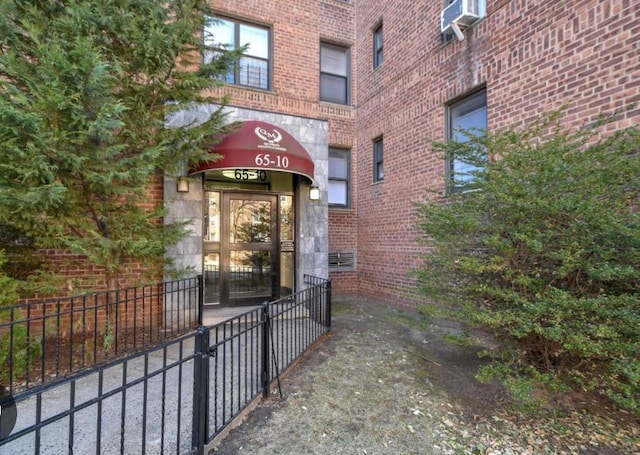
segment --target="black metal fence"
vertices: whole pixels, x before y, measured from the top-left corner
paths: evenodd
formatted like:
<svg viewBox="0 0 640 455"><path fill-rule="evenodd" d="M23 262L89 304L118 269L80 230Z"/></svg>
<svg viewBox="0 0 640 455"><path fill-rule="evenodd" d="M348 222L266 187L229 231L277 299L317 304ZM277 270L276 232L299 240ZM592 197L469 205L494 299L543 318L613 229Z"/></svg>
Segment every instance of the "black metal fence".
<svg viewBox="0 0 640 455"><path fill-rule="evenodd" d="M239 414L260 394L266 397L270 394L270 384L324 334L331 329L331 281L306 275L304 279L307 288L282 299L263 304L262 308L255 309L204 331L200 354L208 353L208 357L203 363L201 383L210 385L197 389L209 395L203 400L209 403L205 427L202 444L208 444Z"/></svg>
<svg viewBox="0 0 640 455"><path fill-rule="evenodd" d="M263 304L261 308L250 310L232 319L210 327L200 326L196 330L160 345L16 395L18 421L12 433L0 442L0 453L66 454L156 453L203 454L206 448L242 411L261 395L268 396L274 381L311 345L331 328L331 284L328 280L305 276L307 288L280 300ZM202 304L202 292L198 292L198 304Z"/></svg>
<svg viewBox="0 0 640 455"><path fill-rule="evenodd" d="M270 291L271 287L271 273L269 263L265 267L249 266L231 266L227 275L227 283L230 294L238 296L243 294L256 295L263 294ZM205 283L205 298L207 302L215 299L220 294L220 271L218 266L212 265L205 265L204 273Z"/></svg>
<svg viewBox="0 0 640 455"><path fill-rule="evenodd" d="M50 382L75 372L157 344L165 340L194 329L198 324L198 296L201 285L198 277L151 285L61 298L36 300L0 308L0 364L4 365L0 371L0 384L12 393Z"/></svg>

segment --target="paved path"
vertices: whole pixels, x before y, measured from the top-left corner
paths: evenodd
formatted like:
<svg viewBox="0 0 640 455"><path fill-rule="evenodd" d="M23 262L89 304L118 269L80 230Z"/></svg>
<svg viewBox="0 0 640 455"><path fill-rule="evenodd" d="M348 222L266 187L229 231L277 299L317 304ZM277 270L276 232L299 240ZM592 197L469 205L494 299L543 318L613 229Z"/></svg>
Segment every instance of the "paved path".
<svg viewBox="0 0 640 455"><path fill-rule="evenodd" d="M194 345L196 337L191 333L153 350L117 362L106 368L87 373L69 382L48 387L37 395L17 402L18 419L13 434L35 425L41 425L40 429L0 447L0 455L27 454L119 454L188 453L191 447L194 394ZM256 396L260 389L260 354L259 343L262 327L255 317L242 318L242 323L215 325L258 307L207 309L204 319L205 325L212 326L210 334L210 348L219 343L214 356L210 357L209 384L210 403L209 414L209 428L219 428ZM309 322L300 312L296 317L273 322L275 347L280 359L280 368L296 356L295 350L281 334L297 332L303 320L306 328Z"/></svg>
<svg viewBox="0 0 640 455"><path fill-rule="evenodd" d="M38 395L17 402L18 419L13 433L56 417L73 407L78 410L71 416L65 416L55 422L45 425L38 431L0 447L0 455L39 453L48 455L75 453L84 455L89 453L118 454L122 445L125 453L187 453L191 444L193 405L194 335L191 335L135 358L120 362L109 368L84 375L76 380L48 388ZM204 324L211 327L257 307L237 307L233 308L207 308L204 317ZM233 364L229 362L224 372L221 354L219 362L211 361L211 376L230 377ZM236 351L242 350L245 343L251 343L251 339L239 338L234 345ZM233 394L227 389L224 394L228 406ZM222 414L225 404L219 401L217 410ZM242 366L244 362L236 362L235 368ZM231 357L231 346L226 349Z"/></svg>

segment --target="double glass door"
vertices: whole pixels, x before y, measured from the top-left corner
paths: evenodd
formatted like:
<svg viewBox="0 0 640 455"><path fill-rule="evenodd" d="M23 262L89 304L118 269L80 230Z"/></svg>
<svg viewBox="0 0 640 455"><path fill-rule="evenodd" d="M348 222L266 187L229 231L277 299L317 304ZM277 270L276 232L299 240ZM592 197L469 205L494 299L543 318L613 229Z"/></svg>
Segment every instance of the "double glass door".
<svg viewBox="0 0 640 455"><path fill-rule="evenodd" d="M205 214L204 255L205 304L244 305L257 304L278 298L281 293L282 283L280 254L281 244L281 225L289 222L288 218L281 216L283 203L287 205L285 200L274 194L222 192L212 191L208 193L208 209ZM291 202L291 196L284 196Z"/></svg>

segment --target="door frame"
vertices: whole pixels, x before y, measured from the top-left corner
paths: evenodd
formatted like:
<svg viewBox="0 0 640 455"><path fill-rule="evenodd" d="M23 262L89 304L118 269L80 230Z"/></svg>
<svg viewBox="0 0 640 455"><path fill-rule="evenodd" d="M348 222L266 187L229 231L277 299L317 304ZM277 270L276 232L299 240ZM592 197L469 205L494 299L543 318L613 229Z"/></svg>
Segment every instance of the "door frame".
<svg viewBox="0 0 640 455"><path fill-rule="evenodd" d="M256 305L266 301L270 301L279 297L280 278L279 197L278 193L244 190L210 189L220 194L220 242L205 242L203 254L218 252L219 256L219 296L219 303L212 305L229 306ZM232 297L230 276L231 270L231 255L233 251L269 251L271 260L270 269L270 281L269 286L270 292L253 296ZM231 229L231 200L265 201L270 202L270 242L238 242L232 243L230 239Z"/></svg>

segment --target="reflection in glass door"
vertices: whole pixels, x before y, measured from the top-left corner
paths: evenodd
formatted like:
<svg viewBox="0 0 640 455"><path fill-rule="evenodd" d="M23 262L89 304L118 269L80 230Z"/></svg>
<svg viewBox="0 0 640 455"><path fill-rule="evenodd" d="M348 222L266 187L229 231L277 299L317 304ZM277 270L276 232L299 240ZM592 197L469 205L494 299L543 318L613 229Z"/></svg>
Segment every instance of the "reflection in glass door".
<svg viewBox="0 0 640 455"><path fill-rule="evenodd" d="M265 195L229 194L224 197L225 210L228 203L228 232L223 246L228 248L228 254L223 254L223 296L227 296L230 303L261 303L264 299L269 300L276 295L275 282L275 264L277 260L277 252L272 251L276 234L277 214L276 208L277 200L275 196Z"/></svg>
<svg viewBox="0 0 640 455"><path fill-rule="evenodd" d="M220 304L220 246L221 192L211 191L205 193L206 197L205 201L204 218L204 262L203 267L204 289L204 304Z"/></svg>
<svg viewBox="0 0 640 455"><path fill-rule="evenodd" d="M279 195L279 212L280 257L280 293L279 297L284 297L293 293L294 289L294 239L295 231L293 201L293 196L289 195Z"/></svg>
<svg viewBox="0 0 640 455"><path fill-rule="evenodd" d="M294 229L293 196L269 194L208 191L205 213L204 252L204 294L206 304L241 305L258 304L293 293L294 259Z"/></svg>

